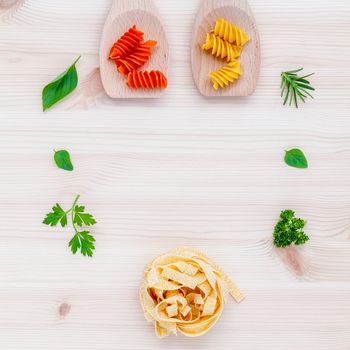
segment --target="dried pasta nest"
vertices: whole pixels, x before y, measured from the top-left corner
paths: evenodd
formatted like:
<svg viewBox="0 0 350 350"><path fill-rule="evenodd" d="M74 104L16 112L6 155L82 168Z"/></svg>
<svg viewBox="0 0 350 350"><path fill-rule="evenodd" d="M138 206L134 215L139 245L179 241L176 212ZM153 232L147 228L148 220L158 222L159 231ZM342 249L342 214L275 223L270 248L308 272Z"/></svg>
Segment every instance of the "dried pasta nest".
<svg viewBox="0 0 350 350"><path fill-rule="evenodd" d="M199 336L205 333L213 326L220 316L229 294L239 303L244 298L243 294L219 266L203 253L195 249L187 247L183 248L177 248L157 257L146 266L140 289L140 300L146 319L154 322L156 335L160 337L165 337L172 333L176 334L178 332L191 337Z"/></svg>

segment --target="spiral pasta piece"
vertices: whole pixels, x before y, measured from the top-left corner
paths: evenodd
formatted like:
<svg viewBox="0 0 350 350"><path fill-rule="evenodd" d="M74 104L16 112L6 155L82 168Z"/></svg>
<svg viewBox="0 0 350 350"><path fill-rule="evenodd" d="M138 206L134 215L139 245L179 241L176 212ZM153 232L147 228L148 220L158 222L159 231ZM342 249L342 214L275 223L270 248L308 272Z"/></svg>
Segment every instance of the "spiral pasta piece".
<svg viewBox="0 0 350 350"><path fill-rule="evenodd" d="M231 62L230 62L225 66L222 68L209 74L210 79L211 78L213 85L214 89L217 90L220 88L224 88L233 82L238 79L241 74L240 61L236 60L235 60Z"/></svg>
<svg viewBox="0 0 350 350"><path fill-rule="evenodd" d="M125 56L126 55L130 53L143 41L143 37L144 33L138 30L135 25L134 26L130 28L127 32L125 32L123 36L116 41L112 47L109 54L109 58L114 60Z"/></svg>
<svg viewBox="0 0 350 350"><path fill-rule="evenodd" d="M163 88L167 88L167 79L163 73L159 71L138 71L134 70L128 73L127 84L130 88L137 88L135 89L141 88L148 89Z"/></svg>
<svg viewBox="0 0 350 350"><path fill-rule="evenodd" d="M241 46L237 46L227 41L226 41L212 33L208 33L207 35L205 44L201 47L205 50L211 50L212 55L222 59L226 58L227 62L233 61L236 58L241 54L242 48Z"/></svg>
<svg viewBox="0 0 350 350"><path fill-rule="evenodd" d="M238 46L242 46L247 42L250 40L249 36L240 28L236 26L222 18L218 18L216 22L214 30L214 34L218 36L224 40L228 41L232 44L234 43Z"/></svg>
<svg viewBox="0 0 350 350"><path fill-rule="evenodd" d="M117 68L120 73L125 75L134 70L144 65L148 60L151 54L152 49L157 43L156 41L150 40L141 44L130 54L123 58L116 60Z"/></svg>

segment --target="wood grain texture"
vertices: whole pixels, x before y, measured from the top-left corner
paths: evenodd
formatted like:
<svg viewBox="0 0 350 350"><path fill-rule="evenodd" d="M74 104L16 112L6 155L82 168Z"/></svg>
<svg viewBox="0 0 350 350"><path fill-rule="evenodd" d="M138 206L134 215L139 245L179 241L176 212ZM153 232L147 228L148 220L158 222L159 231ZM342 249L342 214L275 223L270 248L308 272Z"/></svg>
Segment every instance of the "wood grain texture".
<svg viewBox="0 0 350 350"><path fill-rule="evenodd" d="M108 96L114 98L155 98L160 97L163 93L163 89L132 89L126 86L126 77L117 72L115 61L108 59L109 52L114 43L127 31L134 25L140 30L145 33L144 37L145 41L150 40L154 40L158 43L152 50L152 54L147 63L143 66L141 70L161 70L166 76L168 71L169 55L169 49L167 37L156 6L153 0L114 0L103 29L100 46L100 70L103 86Z"/></svg>
<svg viewBox="0 0 350 350"><path fill-rule="evenodd" d="M292 2L249 0L261 35L262 58L261 75L255 94L246 98L224 99L206 99L199 94L193 82L190 63L191 35L196 14L201 4L199 0L155 1L167 31L171 53L170 84L162 99L138 100L109 99L103 91L99 74L99 44L104 23L111 6L108 0L28 0L2 2L0 25L0 350L160 349L247 350L350 350L350 116L349 82L350 78L350 5L348 0L296 0ZM144 266L154 256L180 245L195 246L211 255L239 285L248 297L239 305L229 301L219 322L210 333L199 339L176 338L156 339L151 325L145 322L138 300L138 288ZM70 230L46 228L41 222L45 214L56 201L67 207L78 192L82 202L96 217L98 222L93 231L96 238L96 253L93 259L71 255L67 247ZM308 220L306 230L312 239L301 249L277 250L273 247L271 233L280 211L289 207ZM316 74L311 81L316 88L315 98L297 110L282 107L279 87L281 71L300 67ZM77 66L80 82L76 92L46 113L41 112L41 88L80 55L82 59ZM283 164L284 149L303 148L311 167L306 171L289 168ZM61 171L53 163L53 149L69 149L75 169L72 173ZM331 41L331 58L325 49Z"/></svg>
<svg viewBox="0 0 350 350"><path fill-rule="evenodd" d="M246 0L203 0L194 24L191 51L192 72L194 81L200 93L205 96L210 97L230 97L235 96L242 97L251 95L254 91L257 85L259 77L261 56L260 47L260 37L255 19L248 3ZM233 24L244 30L250 38L249 42L244 45L240 56L238 59L241 63L242 75L238 80L223 89L215 90L208 74L222 68L226 63L226 61L214 57L209 53L203 51L202 47L205 42L207 33L212 31L218 18L223 18Z"/></svg>

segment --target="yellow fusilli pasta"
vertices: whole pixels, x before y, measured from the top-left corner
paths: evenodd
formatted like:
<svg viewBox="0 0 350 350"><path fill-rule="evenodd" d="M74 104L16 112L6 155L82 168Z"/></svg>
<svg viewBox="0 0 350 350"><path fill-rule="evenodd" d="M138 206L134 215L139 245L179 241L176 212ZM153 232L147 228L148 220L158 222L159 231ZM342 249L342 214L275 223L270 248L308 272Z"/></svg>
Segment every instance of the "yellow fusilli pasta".
<svg viewBox="0 0 350 350"><path fill-rule="evenodd" d="M212 33L208 33L207 35L205 44L201 47L205 50L211 50L211 54L214 56L219 57L223 59L226 58L227 62L229 62L233 60L239 56L241 52L242 48L241 46L237 46L227 41L226 41Z"/></svg>
<svg viewBox="0 0 350 350"><path fill-rule="evenodd" d="M229 43L234 43L239 46L243 46L244 44L250 40L249 36L240 28L236 26L222 18L218 18L216 22L214 30L214 35L218 36L224 40L231 42Z"/></svg>
<svg viewBox="0 0 350 350"><path fill-rule="evenodd" d="M221 87L222 88L224 88L230 84L234 81L238 79L241 74L240 61L236 60L232 60L234 61L228 63L227 65L222 68L209 74L210 79L211 78L213 85L214 89L217 90Z"/></svg>

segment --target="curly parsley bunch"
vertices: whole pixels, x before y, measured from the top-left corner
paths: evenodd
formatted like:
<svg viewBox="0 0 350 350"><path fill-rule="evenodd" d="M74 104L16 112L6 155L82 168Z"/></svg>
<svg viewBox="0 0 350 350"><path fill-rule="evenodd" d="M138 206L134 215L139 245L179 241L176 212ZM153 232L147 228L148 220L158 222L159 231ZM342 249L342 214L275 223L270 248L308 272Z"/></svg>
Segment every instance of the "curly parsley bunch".
<svg viewBox="0 0 350 350"><path fill-rule="evenodd" d="M276 225L273 232L274 240L274 246L281 248L286 247L294 243L296 245L301 245L307 242L310 238L304 233L303 229L307 221L295 217L294 211L290 210L283 210L280 215L280 219Z"/></svg>

